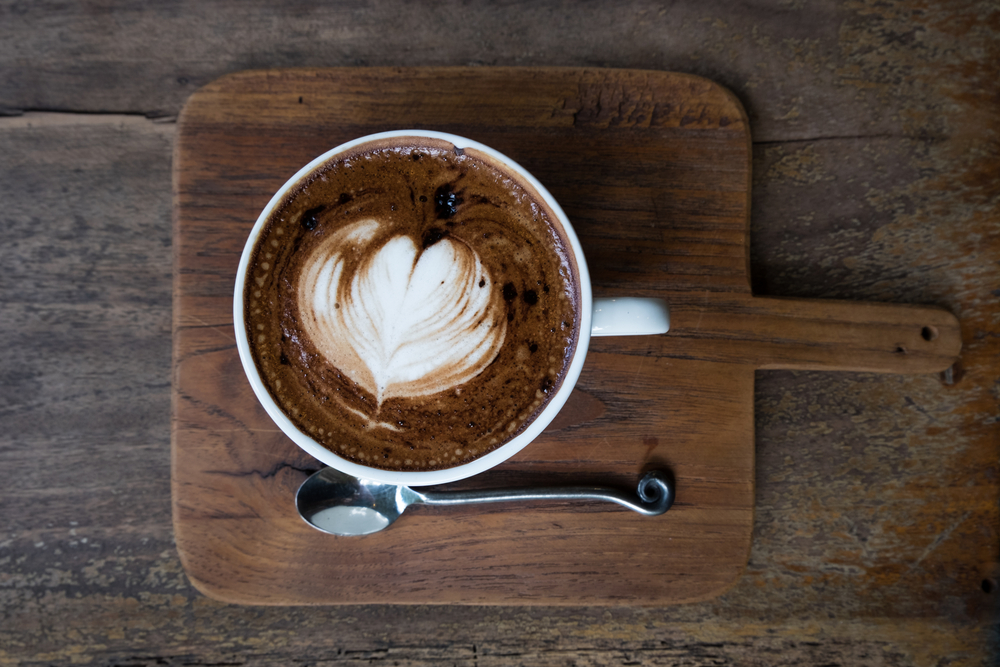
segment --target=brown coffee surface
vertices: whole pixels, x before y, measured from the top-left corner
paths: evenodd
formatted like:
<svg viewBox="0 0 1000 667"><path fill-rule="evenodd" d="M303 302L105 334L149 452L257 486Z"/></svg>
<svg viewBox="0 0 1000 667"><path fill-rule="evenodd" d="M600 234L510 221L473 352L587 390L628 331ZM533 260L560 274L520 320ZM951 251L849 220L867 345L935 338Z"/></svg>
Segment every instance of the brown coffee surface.
<svg viewBox="0 0 1000 667"><path fill-rule="evenodd" d="M258 371L271 396L298 428L338 455L361 464L391 470L432 470L465 463L504 444L523 430L545 406L561 384L578 339L578 273L557 218L530 187L487 156L437 140L405 138L366 145L331 160L300 183L271 214L255 246L248 270L244 299L247 334Z"/></svg>

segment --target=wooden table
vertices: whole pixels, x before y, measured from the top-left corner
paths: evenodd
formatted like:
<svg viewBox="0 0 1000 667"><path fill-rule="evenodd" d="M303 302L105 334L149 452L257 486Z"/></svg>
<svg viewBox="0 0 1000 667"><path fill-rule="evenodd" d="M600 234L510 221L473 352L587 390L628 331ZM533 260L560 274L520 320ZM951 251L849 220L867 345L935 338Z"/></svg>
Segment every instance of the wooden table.
<svg viewBox="0 0 1000 667"><path fill-rule="evenodd" d="M0 665L385 664L425 665L588 664L991 665L997 660L998 557L1000 317L1000 109L997 102L1000 25L988 6L770 3L730 9L729 3L605 3L571 15L557 3L310 6L288 3L184 3L158 7L124 1L113 6L0 3L0 256L0 329L6 348L0 364L0 517ZM938 305L962 321L962 362L941 376L762 370L756 377L756 508L748 568L735 586L717 598L682 606L435 606L253 607L221 604L196 592L185 577L174 543L170 516L171 168L176 116L191 92L225 74L251 68L375 65L583 66L685 71L729 87L748 111L753 141L750 271L756 295Z"/></svg>

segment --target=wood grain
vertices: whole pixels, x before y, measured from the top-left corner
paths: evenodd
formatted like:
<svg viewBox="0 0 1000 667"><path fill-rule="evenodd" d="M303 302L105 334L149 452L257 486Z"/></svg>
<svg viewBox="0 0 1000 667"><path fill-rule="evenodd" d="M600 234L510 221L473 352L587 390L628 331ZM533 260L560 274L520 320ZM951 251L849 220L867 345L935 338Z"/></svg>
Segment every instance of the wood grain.
<svg viewBox="0 0 1000 667"><path fill-rule="evenodd" d="M173 479L175 532L187 572L199 589L222 600L254 604L433 603L492 604L661 604L710 598L733 584L747 563L752 526L754 482L753 372L759 368L940 372L954 363L961 345L957 319L936 308L754 298L748 267L749 129L741 105L722 87L693 75L621 70L424 68L404 69L256 71L226 77L195 94L182 113L175 157L175 281ZM643 468L665 465L677 477L677 502L668 515L653 521L615 508L566 506L421 509L383 533L359 538L333 538L311 530L297 517L291 499L306 473L319 467L276 430L249 393L231 340L231 293L236 262L256 213L287 176L324 149L356 136L400 126L447 130L493 145L530 169L564 202L588 257L597 294L663 295L673 306L673 330L666 336L594 342L569 413L520 455L461 486L600 482L631 486Z"/></svg>
<svg viewBox="0 0 1000 667"><path fill-rule="evenodd" d="M998 424L1000 237L998 64L1000 39L995 3L894 0L606 2L567 12L567 3L480 1L325 3L288 1L68 2L0 0L0 339L0 471L0 664L21 666L366 665L710 665L995 666L999 660L1000 484ZM750 250L755 295L939 305L960 316L963 334L962 366L947 376L768 370L755 372L755 511L749 564L734 587L707 602L662 607L441 605L255 606L223 604L193 589L178 559L171 522L170 461L171 341L171 152L178 125L171 122L193 91L229 72L273 66L470 65L636 67L699 74L732 89L748 111L754 142ZM574 421L599 399L587 393Z"/></svg>

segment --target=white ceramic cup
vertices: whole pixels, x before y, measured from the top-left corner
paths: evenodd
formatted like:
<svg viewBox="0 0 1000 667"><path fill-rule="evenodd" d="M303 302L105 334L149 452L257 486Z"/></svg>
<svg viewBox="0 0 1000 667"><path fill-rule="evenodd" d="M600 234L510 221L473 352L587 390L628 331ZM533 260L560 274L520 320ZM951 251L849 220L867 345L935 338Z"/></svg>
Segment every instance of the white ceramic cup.
<svg viewBox="0 0 1000 667"><path fill-rule="evenodd" d="M573 228L562 209L545 187L527 171L511 159L480 143L446 133L421 130L401 130L365 136L343 144L317 157L288 180L264 208L250 233L240 261L236 278L233 313L238 352L254 393L277 426L301 448L323 463L353 476L388 483L412 486L439 484L466 478L490 469L511 457L530 443L546 428L566 402L574 388L583 367L591 336L650 335L666 333L669 328L669 310L664 300L648 298L593 298L589 274L583 251ZM497 448L469 462L440 470L426 471L390 471L363 465L340 457L297 428L272 398L262 381L250 351L244 317L244 299L247 270L256 242L272 212L292 189L315 170L341 154L368 142L400 137L429 138L444 140L459 148L478 150L505 165L542 198L555 215L571 248L579 276L579 309L580 331L574 355L560 387L536 418L523 429L521 433Z"/></svg>

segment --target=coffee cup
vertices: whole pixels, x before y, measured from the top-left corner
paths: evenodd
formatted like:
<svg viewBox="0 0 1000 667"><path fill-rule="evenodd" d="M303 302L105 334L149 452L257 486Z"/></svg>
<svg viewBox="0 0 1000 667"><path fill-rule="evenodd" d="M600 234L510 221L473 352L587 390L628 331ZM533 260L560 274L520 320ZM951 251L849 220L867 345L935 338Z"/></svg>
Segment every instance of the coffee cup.
<svg viewBox="0 0 1000 667"><path fill-rule="evenodd" d="M663 334L669 329L669 309L661 299L627 297L594 299L584 252L569 220L548 189L515 161L478 142L443 132L404 130L364 136L323 153L291 177L263 209L248 237L237 271L233 311L238 353L252 389L273 422L301 448L326 465L361 478L412 486L439 484L478 475L508 459L536 439L566 403L581 373L591 336Z"/></svg>

